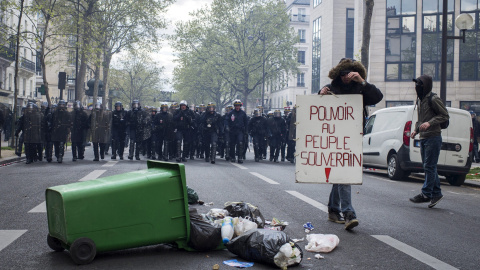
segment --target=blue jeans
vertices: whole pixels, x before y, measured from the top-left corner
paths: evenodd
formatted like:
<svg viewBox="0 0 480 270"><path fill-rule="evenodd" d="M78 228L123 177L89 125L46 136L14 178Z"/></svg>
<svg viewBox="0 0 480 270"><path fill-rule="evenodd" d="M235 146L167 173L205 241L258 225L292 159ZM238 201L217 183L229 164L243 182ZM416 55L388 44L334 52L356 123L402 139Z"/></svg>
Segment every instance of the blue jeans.
<svg viewBox="0 0 480 270"><path fill-rule="evenodd" d="M333 184L331 192L329 197L328 210L330 212L335 212L340 213L341 211L344 215L348 212L351 212L356 219L355 209L354 211L351 200L351 185L337 184Z"/></svg>
<svg viewBox="0 0 480 270"><path fill-rule="evenodd" d="M440 197L442 196L439 177L437 171L437 165L439 157L441 147L442 143L442 136L436 136L429 138L420 140L421 155L425 176L425 180L424 184L422 188L422 192L426 197L431 198Z"/></svg>

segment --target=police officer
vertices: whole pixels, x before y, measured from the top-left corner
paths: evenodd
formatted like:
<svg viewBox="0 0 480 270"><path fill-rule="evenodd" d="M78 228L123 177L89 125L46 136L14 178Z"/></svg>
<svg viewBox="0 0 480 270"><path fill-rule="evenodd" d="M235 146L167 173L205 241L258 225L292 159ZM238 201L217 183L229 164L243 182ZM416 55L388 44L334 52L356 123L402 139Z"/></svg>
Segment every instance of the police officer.
<svg viewBox="0 0 480 270"><path fill-rule="evenodd" d="M56 108L52 115L52 124L51 139L53 143L55 151L55 155L58 163L62 163L64 154L65 144L67 140L70 129L72 127L72 123L71 114L67 110L67 104L64 100L60 100L58 103Z"/></svg>
<svg viewBox="0 0 480 270"><path fill-rule="evenodd" d="M15 137L18 143L17 142L17 146L15 150L15 154L20 157L21 156L24 144L24 137L23 128L20 128L23 126L24 116L26 108L26 106L23 106L21 110L21 115L15 122L15 128L16 126L15 133ZM20 133L21 131L21 135Z"/></svg>
<svg viewBox="0 0 480 270"><path fill-rule="evenodd" d="M147 112L148 115L145 119L144 124L145 128L144 135L144 151L146 151L147 159L151 159L155 160L156 159L155 154L155 147L154 145L155 141L153 129L153 125L152 121L155 116L157 112L157 108L153 107L150 107Z"/></svg>
<svg viewBox="0 0 480 270"><path fill-rule="evenodd" d="M262 116L258 108L254 109L253 116L250 120L248 126L248 132L253 139L255 162L259 162L262 158L263 150L263 146L262 142L266 136L267 130L266 118Z"/></svg>
<svg viewBox="0 0 480 270"><path fill-rule="evenodd" d="M224 115L222 116L223 122L223 134L220 134L219 140L220 156L222 158L226 157L225 158L228 162L230 159L230 154L229 150L230 142L229 131L227 118L230 111L233 110L233 105L227 105L224 109Z"/></svg>
<svg viewBox="0 0 480 270"><path fill-rule="evenodd" d="M270 140L269 138L270 150L270 161L278 162L278 158L281 147L281 142L283 137L286 132L286 126L285 122L281 116L281 110L275 110L273 117L268 119L267 124L269 130Z"/></svg>
<svg viewBox="0 0 480 270"><path fill-rule="evenodd" d="M85 131L89 128L89 118L87 114L84 110L81 102L77 100L74 104L74 110L72 113L72 121L73 119L71 136L72 146L72 161L76 161L78 157L83 159L84 155L84 144L86 139L85 135L86 135Z"/></svg>
<svg viewBox="0 0 480 270"><path fill-rule="evenodd" d="M132 109L129 111L128 116L129 135L130 139L129 154L128 159L133 160L134 152L136 160L140 160L140 150L143 139L143 128L144 118L146 117L146 113L142 109L140 104L138 100L134 100L132 103Z"/></svg>
<svg viewBox="0 0 480 270"><path fill-rule="evenodd" d="M41 150L42 150L41 146L43 130L42 126L43 122L43 117L36 106L32 103L28 103L24 113L19 119L17 129L15 134L17 135L21 130L24 139L26 160L26 164L29 164L37 160L41 160L42 154Z"/></svg>
<svg viewBox="0 0 480 270"><path fill-rule="evenodd" d="M92 139L94 154L94 161L99 161L99 153L101 159L104 159L106 145L107 145L110 139L110 132L112 119L111 118L111 112L104 110L103 105L99 103L97 103L94 110L90 116L89 122L93 124L91 129L92 135ZM96 117L93 123L91 122L93 117Z"/></svg>
<svg viewBox="0 0 480 270"><path fill-rule="evenodd" d="M283 134L281 145L281 161L284 162L285 160L285 152L287 144L287 140L289 129L289 123L287 122L287 118L290 113L290 107L284 107L284 114L282 117L284 120L286 124L286 130L285 134Z"/></svg>
<svg viewBox="0 0 480 270"><path fill-rule="evenodd" d="M235 147L236 149L236 154L238 157L238 163L243 163L243 156L245 144L245 133L247 133L248 123L247 115L241 108L243 104L239 99L235 99L233 104L234 108L227 116L227 122L230 134L230 157L232 162L235 162Z"/></svg>
<svg viewBox="0 0 480 270"><path fill-rule="evenodd" d="M120 160L123 160L123 156L125 145L125 141L127 126L128 119L127 118L127 112L124 110L122 102L117 101L114 106L114 110L112 114L112 129L111 127L112 138L111 142L112 148L112 154L111 159L116 159L118 153Z"/></svg>
<svg viewBox="0 0 480 270"><path fill-rule="evenodd" d="M202 126L201 124L197 124L197 128L195 136L196 140L194 140L194 145L196 152L196 157L199 158L204 158L204 144L203 139L204 141L203 134ZM201 103L198 107L198 112L195 113L195 121L196 123L200 123L203 116L205 112L205 105Z"/></svg>
<svg viewBox="0 0 480 270"><path fill-rule="evenodd" d="M201 124L203 134L205 150L205 161L215 164L217 144L219 135L224 132L222 131L223 124L223 120L222 116L215 111L216 107L214 103L212 102L207 105L207 111L202 115Z"/></svg>
<svg viewBox="0 0 480 270"><path fill-rule="evenodd" d="M168 103L162 103L160 108L160 112L156 114L153 120L154 128L154 132L156 141L155 144L156 150L155 150L158 155L158 160L163 159L164 161L168 161L169 150L169 146L173 140L174 136L173 115L169 112Z"/></svg>
<svg viewBox="0 0 480 270"><path fill-rule="evenodd" d="M175 137L174 142L172 141L173 142L169 144L169 159L176 158L177 152L177 150L176 145L177 147L176 140L176 125L175 123L173 124L174 130L174 135ZM176 102L172 102L170 106L169 111L172 115L172 117L177 113L175 112L179 109L178 107L178 103Z"/></svg>
<svg viewBox="0 0 480 270"><path fill-rule="evenodd" d="M188 157L189 151L190 150L189 146L189 139L190 131L192 123L194 116L193 112L189 109L186 101L182 100L180 103L180 109L177 110L174 115L173 118L176 128L176 152L177 150L176 158L177 163L181 161L185 162ZM183 143L183 152L182 149L182 141Z"/></svg>
<svg viewBox="0 0 480 270"><path fill-rule="evenodd" d="M295 158L294 157L295 149L296 143L295 145L296 133L296 123L295 125L296 119L296 110L294 107L292 111L287 117L287 121L288 132L287 143L288 145L286 159L292 163L294 163Z"/></svg>

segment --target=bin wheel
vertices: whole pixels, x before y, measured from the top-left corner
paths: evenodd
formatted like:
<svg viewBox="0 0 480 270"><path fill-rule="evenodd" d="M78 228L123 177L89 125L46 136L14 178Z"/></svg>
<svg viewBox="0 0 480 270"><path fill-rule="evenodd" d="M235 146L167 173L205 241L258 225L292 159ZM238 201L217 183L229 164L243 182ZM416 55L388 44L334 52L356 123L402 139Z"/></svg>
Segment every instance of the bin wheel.
<svg viewBox="0 0 480 270"><path fill-rule="evenodd" d="M89 264L95 258L96 254L96 248L95 244L91 239L87 238L79 238L74 241L70 247L70 254L72 259L75 263L80 265Z"/></svg>
<svg viewBox="0 0 480 270"><path fill-rule="evenodd" d="M48 234L47 237L47 243L50 248L56 252L60 252L64 250L65 249L62 245L61 241L58 239Z"/></svg>

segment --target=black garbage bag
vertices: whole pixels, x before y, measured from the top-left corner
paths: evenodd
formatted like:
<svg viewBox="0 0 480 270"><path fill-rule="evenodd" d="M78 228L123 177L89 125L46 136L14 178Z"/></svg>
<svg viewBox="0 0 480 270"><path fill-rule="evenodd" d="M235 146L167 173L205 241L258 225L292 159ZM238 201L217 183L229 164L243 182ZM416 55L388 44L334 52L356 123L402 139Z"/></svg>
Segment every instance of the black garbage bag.
<svg viewBox="0 0 480 270"><path fill-rule="evenodd" d="M187 186L187 192L188 200L188 204L196 204L198 202L199 198L199 197L195 190L192 189Z"/></svg>
<svg viewBox="0 0 480 270"><path fill-rule="evenodd" d="M221 231L221 226L215 226L203 220L201 216L196 212L198 211L194 208L190 210L190 240L187 245L196 250L201 251L215 250L222 242Z"/></svg>
<svg viewBox="0 0 480 270"><path fill-rule="evenodd" d="M229 202L225 204L225 208L224 209L228 211L231 217L238 217L249 218L254 222L257 224L258 228L264 228L265 223L265 219L261 213L259 209L251 204L243 202Z"/></svg>
<svg viewBox="0 0 480 270"><path fill-rule="evenodd" d="M283 232L264 229L254 229L256 230L251 230L240 236L233 239L226 244L227 249L231 252L248 261L252 261L262 263L266 263L275 266L274 257L279 252L282 245L290 242L289 237Z"/></svg>

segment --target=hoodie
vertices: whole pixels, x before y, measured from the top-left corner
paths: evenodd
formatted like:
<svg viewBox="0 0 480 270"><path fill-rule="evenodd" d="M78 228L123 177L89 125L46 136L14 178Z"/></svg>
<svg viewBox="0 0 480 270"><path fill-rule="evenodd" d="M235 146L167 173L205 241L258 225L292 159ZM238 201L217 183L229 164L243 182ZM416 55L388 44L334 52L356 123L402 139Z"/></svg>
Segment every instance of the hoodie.
<svg viewBox="0 0 480 270"><path fill-rule="evenodd" d="M420 139L425 139L441 135L441 129L440 124L448 120L449 118L448 112L442 100L435 94L431 92L432 88L432 77L427 75L423 75L413 80L417 84L422 84L423 87L416 86L416 90L418 99L420 100L419 107L417 111L418 115L418 120L415 126L415 132L420 134ZM429 122L430 126L426 131L420 131L419 128L421 124L426 123L424 122ZM431 101L431 105L429 101L431 95Z"/></svg>

